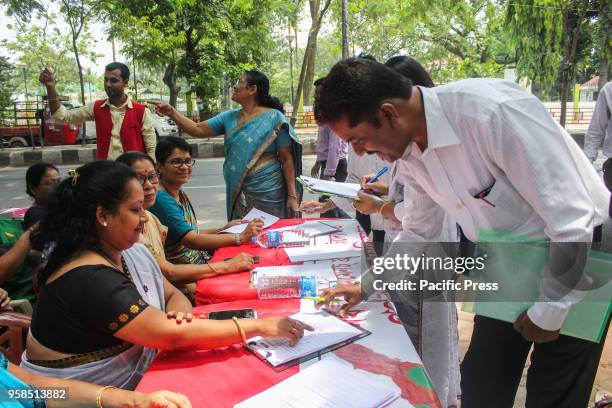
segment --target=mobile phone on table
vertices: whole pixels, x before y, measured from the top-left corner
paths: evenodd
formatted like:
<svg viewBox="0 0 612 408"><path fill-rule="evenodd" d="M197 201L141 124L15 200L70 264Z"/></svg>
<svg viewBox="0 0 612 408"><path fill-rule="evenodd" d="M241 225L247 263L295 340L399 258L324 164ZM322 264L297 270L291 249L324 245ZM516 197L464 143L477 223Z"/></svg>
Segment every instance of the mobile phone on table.
<svg viewBox="0 0 612 408"><path fill-rule="evenodd" d="M234 317L239 318L257 318L257 312L253 309L237 309L233 310L229 310L209 312L208 317L209 319L218 320L228 320Z"/></svg>

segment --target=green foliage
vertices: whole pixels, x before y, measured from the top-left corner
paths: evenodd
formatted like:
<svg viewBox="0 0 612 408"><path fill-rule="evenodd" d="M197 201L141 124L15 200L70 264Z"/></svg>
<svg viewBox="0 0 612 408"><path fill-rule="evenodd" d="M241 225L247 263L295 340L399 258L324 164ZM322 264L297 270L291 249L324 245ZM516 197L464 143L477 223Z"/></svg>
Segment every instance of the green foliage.
<svg viewBox="0 0 612 408"><path fill-rule="evenodd" d="M106 9L111 28L108 34L123 41L123 51L148 66L164 69L171 63L177 63L176 76L183 77L203 100L209 111L217 108L221 86L236 79L243 70L259 66L269 57L272 44L269 33L272 19L268 18L272 7L284 3L277 0L254 1L250 0L164 0L160 1L140 0L117 0L107 4Z"/></svg>
<svg viewBox="0 0 612 408"><path fill-rule="evenodd" d="M27 32L17 32L13 41L4 40L1 45L8 50L16 60L17 65L25 68L27 84L29 93L43 95L44 91L38 81L38 76L44 67L50 67L55 73L59 93L64 92L74 84L78 77L78 73L71 50L70 38L67 34L63 33L55 26L45 28L31 23ZM15 77L14 82L16 91L23 94L24 88L23 72L19 72Z"/></svg>
<svg viewBox="0 0 612 408"><path fill-rule="evenodd" d="M517 70L519 75L528 77L540 85L546 95L557 94L563 68L568 70L566 76L570 81L577 74L577 79L586 81L596 73L597 63L594 59L596 18L604 2L597 0L527 0L520 3L508 3L506 14L506 23L511 33L513 44L517 50ZM577 45L575 55L571 59L569 50L574 39ZM573 33L579 23L580 27L578 38L574 38Z"/></svg>
<svg viewBox="0 0 612 408"><path fill-rule="evenodd" d="M9 107L12 103L12 99L11 96L13 92L13 85L11 80L14 75L14 69L13 65L9 62L7 58L3 56L0 56L0 112L3 112L5 108Z"/></svg>

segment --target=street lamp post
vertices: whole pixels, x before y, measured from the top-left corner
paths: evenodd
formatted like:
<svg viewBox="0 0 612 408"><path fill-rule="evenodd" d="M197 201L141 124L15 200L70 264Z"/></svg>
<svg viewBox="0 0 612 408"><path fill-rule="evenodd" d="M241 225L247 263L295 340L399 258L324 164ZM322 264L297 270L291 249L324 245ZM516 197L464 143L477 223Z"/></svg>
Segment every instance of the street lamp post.
<svg viewBox="0 0 612 408"><path fill-rule="evenodd" d="M291 103L293 106L294 102L294 92L293 71L293 52L292 43L295 39L295 36L291 34L287 34L285 38L287 39L289 46L289 52L290 52L289 56L290 74L291 96ZM292 109L296 109L295 107Z"/></svg>

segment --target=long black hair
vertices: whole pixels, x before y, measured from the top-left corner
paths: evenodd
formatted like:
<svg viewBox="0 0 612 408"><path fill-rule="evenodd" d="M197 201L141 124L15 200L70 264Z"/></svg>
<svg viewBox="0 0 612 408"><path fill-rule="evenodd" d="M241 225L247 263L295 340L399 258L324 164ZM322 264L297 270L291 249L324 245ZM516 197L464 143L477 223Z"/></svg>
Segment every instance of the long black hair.
<svg viewBox="0 0 612 408"><path fill-rule="evenodd" d="M32 237L33 246L42 248L48 245L51 250L45 265L36 278L36 287L40 290L44 285L49 276L77 252L83 250L97 250L100 244L96 226L96 211L99 206L111 213L116 212L121 202L128 196L127 187L128 182L137 177L134 171L126 165L112 161L95 161L82 166L60 183L51 195L44 215L37 230Z"/></svg>
<svg viewBox="0 0 612 408"><path fill-rule="evenodd" d="M257 103L260 105L281 111L284 115L285 111L282 102L277 98L270 95L269 92L270 87L268 77L260 71L252 70L244 71L248 86L257 86Z"/></svg>
<svg viewBox="0 0 612 408"><path fill-rule="evenodd" d="M32 165L27 169L26 174L26 193L32 197L34 197L32 190L32 188L37 187L40 183L43 177L48 169L53 169L59 173L57 167L50 163L45 162L41 162Z"/></svg>
<svg viewBox="0 0 612 408"><path fill-rule="evenodd" d="M412 84L426 87L434 87L435 85L432 79L427 71L418 61L413 58L408 56L401 55L392 57L385 62L385 65L393 69L405 77L411 80Z"/></svg>

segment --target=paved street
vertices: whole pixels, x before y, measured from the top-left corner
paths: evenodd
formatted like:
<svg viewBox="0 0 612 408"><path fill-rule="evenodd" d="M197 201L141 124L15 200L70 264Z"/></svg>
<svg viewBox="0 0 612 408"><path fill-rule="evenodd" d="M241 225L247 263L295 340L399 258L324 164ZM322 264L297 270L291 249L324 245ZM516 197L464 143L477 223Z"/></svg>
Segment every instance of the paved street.
<svg viewBox="0 0 612 408"><path fill-rule="evenodd" d="M222 173L223 158L216 159L201 159L197 160L193 170L193 177L185 188L196 210L201 227L209 227L222 226L226 221L225 198L225 185ZM25 191L25 173L27 168L6 168L0 169L0 184L2 191L0 197L0 209L30 206L31 202L30 198ZM310 170L315 160L314 154L303 157L303 167L305 174L309 175ZM58 166L62 176L66 176L68 170L79 166L77 165L69 165L67 166ZM313 195L306 193L304 199L316 199Z"/></svg>

